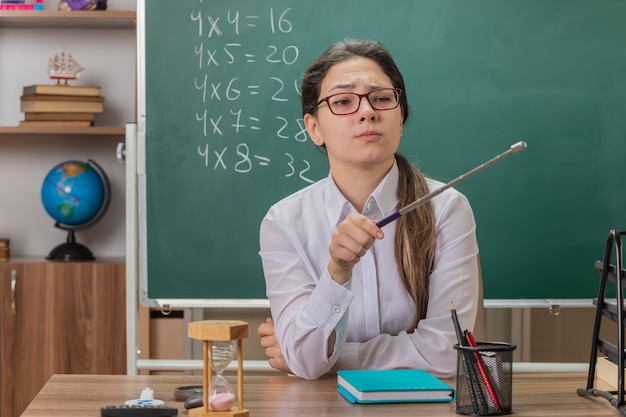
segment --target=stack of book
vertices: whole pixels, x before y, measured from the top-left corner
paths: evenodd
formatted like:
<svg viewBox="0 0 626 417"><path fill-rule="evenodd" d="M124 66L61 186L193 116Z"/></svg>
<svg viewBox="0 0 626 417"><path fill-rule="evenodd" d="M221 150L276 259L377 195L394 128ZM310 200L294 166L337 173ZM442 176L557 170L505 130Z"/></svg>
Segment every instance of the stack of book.
<svg viewBox="0 0 626 417"><path fill-rule="evenodd" d="M84 127L93 125L95 114L103 112L104 106L104 97L100 96L100 87L90 86L71 86L67 84L47 85L38 85L25 86L21 98L21 111L25 113L24 120L20 122L20 126L59 127Z"/></svg>
<svg viewBox="0 0 626 417"><path fill-rule="evenodd" d="M0 261L8 261L10 256L10 251L9 242L10 242L8 238L0 238Z"/></svg>

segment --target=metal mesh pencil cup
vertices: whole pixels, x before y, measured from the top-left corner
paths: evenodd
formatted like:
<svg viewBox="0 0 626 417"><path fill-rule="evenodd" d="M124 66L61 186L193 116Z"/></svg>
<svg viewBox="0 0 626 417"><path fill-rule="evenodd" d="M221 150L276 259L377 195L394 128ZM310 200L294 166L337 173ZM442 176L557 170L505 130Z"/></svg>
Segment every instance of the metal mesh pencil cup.
<svg viewBox="0 0 626 417"><path fill-rule="evenodd" d="M492 342L479 342L476 347L453 345L458 353L457 358L456 413L466 415L490 416L510 414L512 410L512 366L513 352L517 346L508 343Z"/></svg>

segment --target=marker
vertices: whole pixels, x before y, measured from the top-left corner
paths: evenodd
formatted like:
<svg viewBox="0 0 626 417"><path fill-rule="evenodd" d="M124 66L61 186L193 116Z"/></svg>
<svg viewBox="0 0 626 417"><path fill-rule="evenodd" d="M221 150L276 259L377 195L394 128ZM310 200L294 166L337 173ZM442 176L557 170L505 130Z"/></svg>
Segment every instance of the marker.
<svg viewBox="0 0 626 417"><path fill-rule="evenodd" d="M406 206L386 217L376 223L377 227L382 227L396 220L400 217L405 215L421 206L447 189L459 183L469 177L511 154L516 153L526 148L527 146L526 142L520 141L510 147L510 149L486 162L451 181L443 186L418 199L412 203Z"/></svg>

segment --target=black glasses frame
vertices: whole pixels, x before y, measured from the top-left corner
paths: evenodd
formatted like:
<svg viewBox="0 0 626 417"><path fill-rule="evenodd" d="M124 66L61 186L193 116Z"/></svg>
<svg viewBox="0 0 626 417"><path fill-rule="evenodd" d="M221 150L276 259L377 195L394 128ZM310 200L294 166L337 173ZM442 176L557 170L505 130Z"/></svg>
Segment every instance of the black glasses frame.
<svg viewBox="0 0 626 417"><path fill-rule="evenodd" d="M317 102L316 107L317 108L324 102L328 103L328 107L332 114L341 116L346 115L351 115L356 113L360 108L361 101L363 97L366 97L370 105L374 110L381 111L392 110L396 108L400 105L400 97L402 93L402 89L398 88L379 88L363 94L348 92L351 94L358 96L359 100L358 104L355 110L349 113L335 113L332 108L328 100L335 96L343 94L347 94L346 92L336 93L323 98ZM381 109L376 108L374 104L373 105L369 98L369 95L376 92L380 91L383 90L393 90L396 94L396 100L397 102L395 106L391 108Z"/></svg>

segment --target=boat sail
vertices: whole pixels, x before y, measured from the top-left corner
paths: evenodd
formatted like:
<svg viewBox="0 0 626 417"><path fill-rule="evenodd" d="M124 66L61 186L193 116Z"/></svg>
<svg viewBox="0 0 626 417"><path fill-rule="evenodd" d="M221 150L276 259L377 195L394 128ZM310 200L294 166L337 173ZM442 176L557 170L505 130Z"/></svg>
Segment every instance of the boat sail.
<svg viewBox="0 0 626 417"><path fill-rule="evenodd" d="M56 79L59 84L63 79L67 85L67 80L77 80L84 68L69 54L62 53L60 54L56 54L49 59L48 69L48 73L51 79Z"/></svg>

